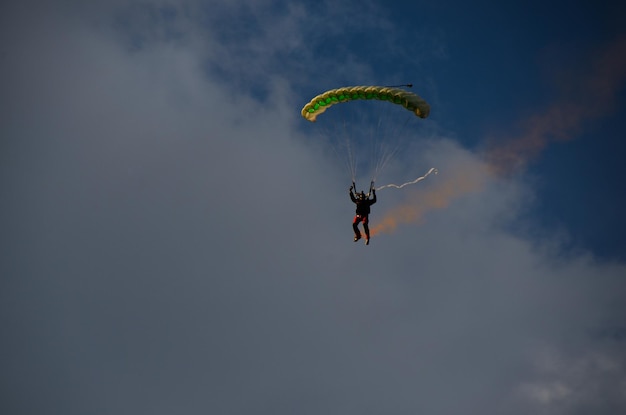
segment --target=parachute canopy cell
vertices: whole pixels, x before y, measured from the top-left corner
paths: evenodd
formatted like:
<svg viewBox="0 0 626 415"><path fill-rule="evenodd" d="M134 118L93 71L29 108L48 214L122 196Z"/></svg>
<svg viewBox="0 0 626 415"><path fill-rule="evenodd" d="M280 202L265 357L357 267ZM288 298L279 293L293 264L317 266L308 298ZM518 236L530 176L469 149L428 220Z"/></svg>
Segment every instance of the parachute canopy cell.
<svg viewBox="0 0 626 415"><path fill-rule="evenodd" d="M301 113L303 117L309 121L315 122L317 117L333 105L340 103L356 100L370 100L374 99L378 100L387 101L402 106L416 115L421 118L427 118L430 112L430 107L428 103L416 94L399 88L379 86L348 86L330 90L323 93L315 97L307 104L302 108Z"/></svg>

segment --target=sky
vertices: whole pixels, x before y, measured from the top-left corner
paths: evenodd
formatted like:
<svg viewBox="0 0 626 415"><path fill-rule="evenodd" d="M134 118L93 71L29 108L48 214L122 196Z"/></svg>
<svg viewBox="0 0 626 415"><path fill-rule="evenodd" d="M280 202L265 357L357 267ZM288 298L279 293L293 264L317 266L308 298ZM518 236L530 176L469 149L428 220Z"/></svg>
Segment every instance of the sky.
<svg viewBox="0 0 626 415"><path fill-rule="evenodd" d="M0 321L0 412L10 414L444 414L476 413L537 414L615 414L626 412L626 212L623 119L626 114L626 8L613 2L436 2L223 0L47 2L33 0L0 5ZM349 176L333 151L333 136L320 139L325 113L313 125L300 116L301 107L324 90L349 85L407 84L431 105L431 116L414 124L402 149L377 180L378 184L406 182L436 168L438 173L405 188L380 190L370 218L373 235L369 246L351 241L354 206L348 198Z"/></svg>

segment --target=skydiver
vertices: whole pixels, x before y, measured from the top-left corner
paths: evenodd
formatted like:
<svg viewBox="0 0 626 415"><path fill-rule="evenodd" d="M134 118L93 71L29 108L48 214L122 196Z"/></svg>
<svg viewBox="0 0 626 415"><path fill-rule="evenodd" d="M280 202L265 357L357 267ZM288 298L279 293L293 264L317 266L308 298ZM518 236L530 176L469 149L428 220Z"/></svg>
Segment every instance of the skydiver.
<svg viewBox="0 0 626 415"><path fill-rule="evenodd" d="M363 227L365 234L365 244L369 245L370 234L368 224L368 216L370 212L370 206L376 203L376 199L375 188L371 191L373 198L371 199L362 191L356 195L352 193L355 189L353 184L349 190L350 198L356 205L356 214L353 220L354 241L361 239L361 234L358 226L360 221L363 223Z"/></svg>

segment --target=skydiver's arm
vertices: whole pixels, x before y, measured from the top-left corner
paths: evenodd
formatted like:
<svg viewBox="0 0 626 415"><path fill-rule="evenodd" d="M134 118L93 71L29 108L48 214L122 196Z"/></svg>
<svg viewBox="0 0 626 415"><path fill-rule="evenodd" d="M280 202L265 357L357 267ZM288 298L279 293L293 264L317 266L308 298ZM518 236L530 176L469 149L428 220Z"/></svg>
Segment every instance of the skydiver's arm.
<svg viewBox="0 0 626 415"><path fill-rule="evenodd" d="M370 205L375 204L377 200L376 195L375 189L373 189L372 192L373 198L371 200Z"/></svg>
<svg viewBox="0 0 626 415"><path fill-rule="evenodd" d="M349 189L349 192L350 198L352 201L352 202L356 203L356 199L353 193L354 187L355 187L354 182L353 182Z"/></svg>

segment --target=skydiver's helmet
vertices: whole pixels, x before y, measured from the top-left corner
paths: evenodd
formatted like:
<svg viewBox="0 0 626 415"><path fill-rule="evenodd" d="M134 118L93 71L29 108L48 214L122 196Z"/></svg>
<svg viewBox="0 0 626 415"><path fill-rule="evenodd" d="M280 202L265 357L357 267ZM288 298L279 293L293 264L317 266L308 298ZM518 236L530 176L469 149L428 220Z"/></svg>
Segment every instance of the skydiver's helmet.
<svg viewBox="0 0 626 415"><path fill-rule="evenodd" d="M359 200L365 200L366 197L364 191L361 191L361 192L357 194Z"/></svg>

